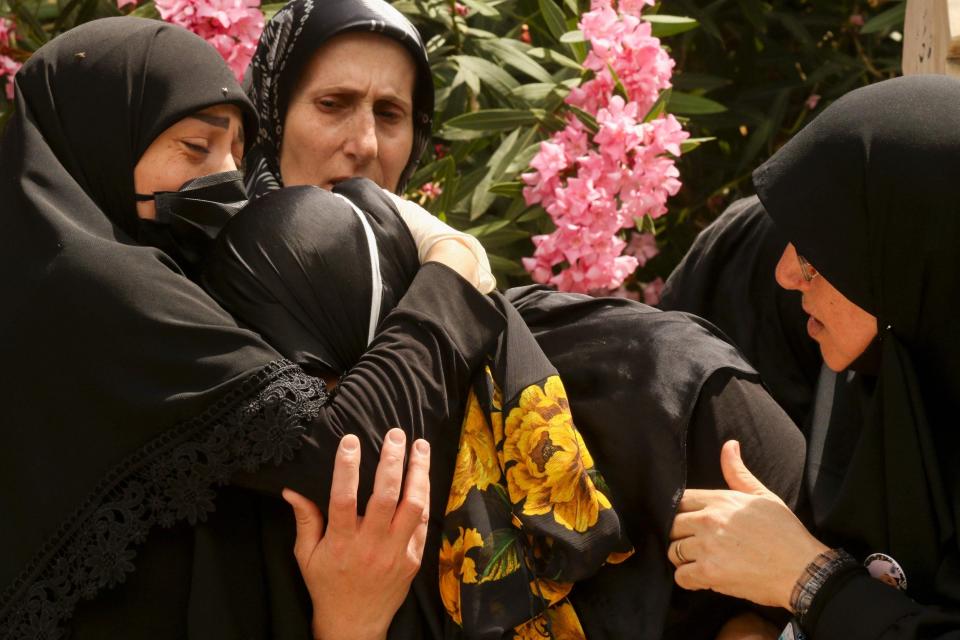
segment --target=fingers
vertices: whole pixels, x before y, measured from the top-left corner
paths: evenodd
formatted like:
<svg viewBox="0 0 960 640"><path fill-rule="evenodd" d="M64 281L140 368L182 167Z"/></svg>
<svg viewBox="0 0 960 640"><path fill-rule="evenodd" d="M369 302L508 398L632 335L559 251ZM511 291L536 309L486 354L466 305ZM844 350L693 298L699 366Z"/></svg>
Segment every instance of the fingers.
<svg viewBox="0 0 960 640"><path fill-rule="evenodd" d="M726 441L721 450L720 460L721 468L724 478L731 490L757 495L765 495L770 493L768 489L748 470L741 457L739 443L735 440Z"/></svg>
<svg viewBox="0 0 960 640"><path fill-rule="evenodd" d="M701 510L705 508L719 491L718 490L698 489L685 489L677 508L677 514Z"/></svg>
<svg viewBox="0 0 960 640"><path fill-rule="evenodd" d="M375 478L373 493L367 505L364 520L364 529L387 534L397 508L397 503L400 496L406 438L405 433L400 429L394 428L388 432L383 444Z"/></svg>
<svg viewBox="0 0 960 640"><path fill-rule="evenodd" d="M697 561L700 544L696 537L692 536L682 538L673 540L668 547L667 553L669 561L677 567Z"/></svg>
<svg viewBox="0 0 960 640"><path fill-rule="evenodd" d="M294 555L301 565L306 564L323 535L323 528L324 524L323 517L315 503L291 489L284 489L281 496L293 507L296 523L296 539L294 547Z"/></svg>
<svg viewBox="0 0 960 640"><path fill-rule="evenodd" d="M334 466L328 513L329 517L328 534L335 536L344 535L352 535L357 527L357 497L359 481L359 471L361 455L359 439L354 435L350 434L343 437L338 448Z"/></svg>
<svg viewBox="0 0 960 640"><path fill-rule="evenodd" d="M430 451L429 442L421 439L416 441L411 449L411 456L408 466L403 498L397 508L396 513L393 519L392 530L400 543L405 548L411 538L429 517L429 501L430 483L429 479L430 459Z"/></svg>

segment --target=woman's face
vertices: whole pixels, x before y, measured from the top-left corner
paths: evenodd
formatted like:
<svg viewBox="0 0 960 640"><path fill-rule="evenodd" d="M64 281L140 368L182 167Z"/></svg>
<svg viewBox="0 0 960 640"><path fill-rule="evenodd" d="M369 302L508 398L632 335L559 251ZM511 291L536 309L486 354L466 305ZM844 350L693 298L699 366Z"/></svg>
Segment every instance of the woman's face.
<svg viewBox="0 0 960 640"><path fill-rule="evenodd" d="M284 186L315 185L329 189L337 182L353 177L366 177L385 189L394 191L411 154L413 142L413 95L416 73L413 59L401 44L385 36L359 32L339 35L320 47L309 62L292 94L286 117L280 157L280 171Z"/></svg>
<svg viewBox="0 0 960 640"><path fill-rule="evenodd" d="M823 359L829 368L838 372L845 369L864 352L877 335L877 321L875 317L853 303L835 288L821 274L816 274L808 281L804 276L796 250L792 244L788 244L776 267L776 280L782 288L801 291L803 310L810 315L807 325L808 334L819 344Z"/></svg>
<svg viewBox="0 0 960 640"><path fill-rule="evenodd" d="M244 135L241 113L238 107L233 105L217 105L202 110L177 122L158 136L146 150L134 168L134 181L136 193L149 195L161 191L176 191L187 181L215 173L236 170L240 163L244 148ZM137 202L137 213L140 218L153 220L156 216L154 201Z"/></svg>

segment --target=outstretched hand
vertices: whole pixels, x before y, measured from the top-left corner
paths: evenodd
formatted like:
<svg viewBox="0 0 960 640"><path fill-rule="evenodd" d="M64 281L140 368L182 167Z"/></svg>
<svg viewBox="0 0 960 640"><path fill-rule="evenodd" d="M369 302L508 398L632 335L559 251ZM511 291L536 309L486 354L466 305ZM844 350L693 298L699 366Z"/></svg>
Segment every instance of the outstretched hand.
<svg viewBox="0 0 960 640"><path fill-rule="evenodd" d="M761 604L789 609L791 592L807 565L828 548L811 535L779 497L764 486L743 464L738 441L727 441L721 451L721 469L730 490L711 490L689 489L684 492L670 534L669 559L676 566L675 581L680 586L689 590L708 589Z"/></svg>
<svg viewBox="0 0 960 640"><path fill-rule="evenodd" d="M424 546L429 512L429 443L418 439L412 447L402 499L401 488L406 438L402 429L392 429L384 440L373 492L363 518L357 516L357 494L359 481L360 443L355 435L347 435L342 439L336 457L328 512L329 520L324 531L324 519L316 504L290 489L284 489L283 497L294 509L297 531L294 553L313 602L313 634L324 640L347 638L358 640L385 638L391 620L402 603L419 568Z"/></svg>

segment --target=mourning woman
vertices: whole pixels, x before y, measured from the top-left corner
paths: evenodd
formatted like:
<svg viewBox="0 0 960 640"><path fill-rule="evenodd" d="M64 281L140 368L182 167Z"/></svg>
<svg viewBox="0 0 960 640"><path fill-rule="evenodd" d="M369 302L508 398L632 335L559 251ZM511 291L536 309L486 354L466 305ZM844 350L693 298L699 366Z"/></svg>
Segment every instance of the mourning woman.
<svg viewBox="0 0 960 640"><path fill-rule="evenodd" d="M887 81L857 90L834 103L753 174L759 200L788 242L775 271L780 286L801 292L809 334L818 343L824 362L836 372L855 371L862 419L850 422L831 422L822 452L823 466L835 474L813 498L814 523L808 531L749 471L733 442L723 448L723 469L733 491L686 491L671 533L670 559L677 565L676 582L687 589L709 589L785 609L793 614L795 631L814 639L960 638L960 436L956 427L960 395L960 338L949 305L960 292L960 188L949 170L960 157L960 121L956 109L960 88L957 80L936 76L917 76Z"/></svg>
<svg viewBox="0 0 960 640"><path fill-rule="evenodd" d="M184 29L155 21L116 17L79 26L39 49L16 77L16 110L0 143L0 285L5 304L0 325L0 353L11 367L0 392L6 415L0 436L0 545L0 637L121 637L286 638L311 636L311 605L292 557L293 522L280 494L284 486L326 505L340 437L352 433L341 450L356 497L373 496L366 512L398 517L368 559L409 568L407 546L424 514L422 501L396 503L404 437L382 444L391 427L401 426L408 442L462 411L463 390L503 325L502 317L465 277L476 280L476 260L461 244L437 243L394 310L384 318L365 355L341 381L335 398L314 378L236 321L186 276L205 230L204 225L183 226L200 207L215 228L222 208L205 206L243 192L234 169L244 150L243 130L257 130L253 108L214 49ZM387 571L378 583L399 584L402 597L410 578ZM425 459L417 447L410 455L414 475L422 478ZM375 472L381 444L393 460L383 473ZM354 631L373 617L354 619Z"/></svg>
<svg viewBox="0 0 960 640"><path fill-rule="evenodd" d="M627 301L555 293L535 286L506 292L506 299L517 309L566 387L576 423L610 489L612 501L637 552L623 564L602 568L592 579L579 583L572 593L580 619L593 637L662 636L665 626L679 637L711 637L731 610L709 605L701 615L684 615L688 603L677 603L678 616L663 617L671 597L670 567L663 564L668 532L658 527L670 522L678 493L648 491L648 487L725 487L717 460L722 441L734 436L751 440L750 460L789 503L797 500L804 445L794 425L761 387L754 372L708 325L683 314L663 314ZM432 132L433 86L425 49L414 27L387 3L351 0L317 3L294 0L267 25L250 70L251 96L261 116L261 128L247 160L250 195L260 197L284 187L309 184L331 189L353 176L367 177L386 190L400 191L411 176ZM426 565L413 589L426 635L442 637L443 629L428 621L444 617L433 574L426 573ZM455 450L447 445L445 461L435 441L432 478L433 501L446 499L442 468L453 469ZM655 451L648 464L638 463L639 456ZM701 624L697 630L682 626L693 621Z"/></svg>

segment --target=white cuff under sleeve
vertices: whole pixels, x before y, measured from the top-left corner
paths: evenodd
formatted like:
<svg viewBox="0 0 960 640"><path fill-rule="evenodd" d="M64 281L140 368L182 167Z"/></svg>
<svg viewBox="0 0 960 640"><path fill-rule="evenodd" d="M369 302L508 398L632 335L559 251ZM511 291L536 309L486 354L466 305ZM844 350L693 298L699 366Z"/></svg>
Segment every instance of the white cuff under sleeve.
<svg viewBox="0 0 960 640"><path fill-rule="evenodd" d="M416 203L402 198L393 193L388 192L404 221L409 229L417 247L419 260L423 264L425 257L433 246L440 240L451 239L457 240L471 251L478 263L479 280L477 288L482 294L488 294L496 288L496 281L492 273L487 254L481 243L473 236L456 230L446 224Z"/></svg>

